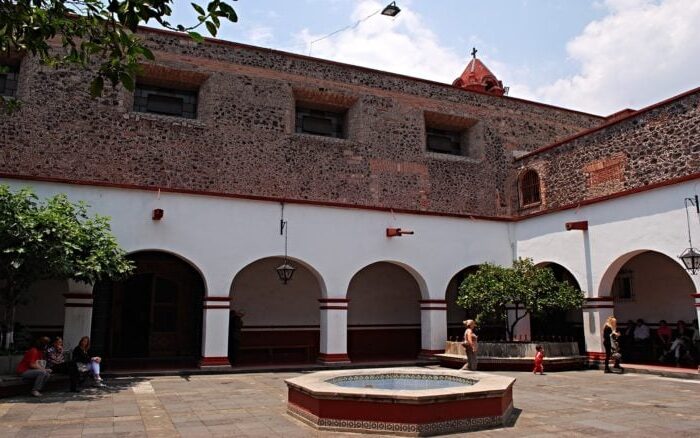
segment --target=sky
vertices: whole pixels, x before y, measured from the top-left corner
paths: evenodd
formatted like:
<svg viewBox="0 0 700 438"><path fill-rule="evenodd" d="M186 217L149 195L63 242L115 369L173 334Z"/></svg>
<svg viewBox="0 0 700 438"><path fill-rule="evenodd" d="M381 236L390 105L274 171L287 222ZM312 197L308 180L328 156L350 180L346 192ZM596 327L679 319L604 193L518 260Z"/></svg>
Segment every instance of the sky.
<svg viewBox="0 0 700 438"><path fill-rule="evenodd" d="M469 60L472 47L477 47L478 56L509 89L509 95L600 115L607 115L626 108L639 109L700 86L700 0L396 0L402 10L396 18L390 18L377 13L390 2L375 0L229 0L239 16L238 23L224 23L217 38L302 54L447 83L459 76ZM188 1L175 0L173 23L192 23L196 16Z"/></svg>

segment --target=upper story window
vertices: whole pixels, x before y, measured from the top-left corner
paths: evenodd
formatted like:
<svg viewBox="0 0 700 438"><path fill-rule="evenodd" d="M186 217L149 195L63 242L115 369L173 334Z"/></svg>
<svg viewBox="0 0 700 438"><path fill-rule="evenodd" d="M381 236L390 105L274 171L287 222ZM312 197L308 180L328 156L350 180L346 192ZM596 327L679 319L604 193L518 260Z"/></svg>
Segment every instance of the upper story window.
<svg viewBox="0 0 700 438"><path fill-rule="evenodd" d="M425 129L425 145L426 151L434 153L467 157L476 159L481 158L480 147L482 142L479 127L478 120L452 114L440 113L429 111L424 111Z"/></svg>
<svg viewBox="0 0 700 438"><path fill-rule="evenodd" d="M346 111L337 111L314 109L305 106L297 105L296 110L295 132L337 138L345 138L345 115Z"/></svg>
<svg viewBox="0 0 700 438"><path fill-rule="evenodd" d="M462 155L462 132L426 127L426 147L428 151L456 155Z"/></svg>
<svg viewBox="0 0 700 438"><path fill-rule="evenodd" d="M197 112L197 91L183 90L146 85L137 83L134 95L134 111L167 115L192 119L196 118Z"/></svg>
<svg viewBox="0 0 700 438"><path fill-rule="evenodd" d="M16 95L18 79L19 67L11 65L0 64L0 95L4 96L13 97Z"/></svg>
<svg viewBox="0 0 700 438"><path fill-rule="evenodd" d="M532 170L528 170L521 176L520 183L521 205L526 206L541 203L540 183L540 179L536 171Z"/></svg>

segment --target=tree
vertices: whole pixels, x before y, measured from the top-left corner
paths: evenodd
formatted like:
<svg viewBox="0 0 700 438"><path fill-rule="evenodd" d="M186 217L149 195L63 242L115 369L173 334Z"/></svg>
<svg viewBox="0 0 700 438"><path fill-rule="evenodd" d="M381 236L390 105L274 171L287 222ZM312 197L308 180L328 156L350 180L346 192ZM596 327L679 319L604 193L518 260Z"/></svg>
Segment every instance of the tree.
<svg viewBox="0 0 700 438"><path fill-rule="evenodd" d="M0 185L0 303L4 312L4 344L7 349L13 341L13 331L16 306L23 302L30 285L36 281L48 279L67 279L92 284L103 279L116 279L126 276L134 269L110 231L109 218L98 215L88 217L88 205L83 202L71 203L65 194L59 194L40 202L37 196L28 188L12 192L7 185Z"/></svg>
<svg viewBox="0 0 700 438"><path fill-rule="evenodd" d="M167 21L172 12L171 6L174 0L0 0L0 58L27 53L38 56L42 63L53 66L68 65L77 65L83 68L91 68L96 57L99 64L89 88L93 96L100 96L106 80L114 86L121 83L128 90L133 90L140 62L144 59L153 60L154 55L137 35L139 25L154 21L167 29L188 33L191 38L200 43L204 38L195 30L203 25L211 35L215 37L221 24L221 19L236 22L237 16L233 8L221 0L211 0L205 8L195 3L190 4L197 14L197 20L193 25L172 24ZM17 102L0 98L0 104L13 108ZM64 50L52 50L51 41L59 43Z"/></svg>
<svg viewBox="0 0 700 438"><path fill-rule="evenodd" d="M457 305L476 311L479 318L494 317L506 322L507 338L513 340L513 333L517 323L530 314L537 314L549 310L567 310L580 308L585 299L583 293L566 282L557 280L550 268L534 266L532 259L520 259L514 262L511 268L504 267L489 263L482 264L476 273L467 277L460 286ZM512 321L508 321L508 307L514 308L514 317Z"/></svg>

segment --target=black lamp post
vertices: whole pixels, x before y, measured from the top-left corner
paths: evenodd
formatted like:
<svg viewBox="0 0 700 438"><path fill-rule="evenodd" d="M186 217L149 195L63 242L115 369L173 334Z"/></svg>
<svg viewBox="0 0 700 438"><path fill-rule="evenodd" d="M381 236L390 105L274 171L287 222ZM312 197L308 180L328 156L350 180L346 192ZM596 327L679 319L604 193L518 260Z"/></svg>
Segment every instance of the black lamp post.
<svg viewBox="0 0 700 438"><path fill-rule="evenodd" d="M679 257L689 272L694 275L700 271L700 252L692 246L690 223L690 217L688 211L688 204L692 205L696 207L696 212L700 215L700 205L698 195L695 195L694 198L685 198L685 204L688 233L688 238L689 246Z"/></svg>
<svg viewBox="0 0 700 438"><path fill-rule="evenodd" d="M382 15L391 16L389 17L394 17L400 13L401 9L397 6L395 1L392 1L391 3L384 8L381 12Z"/></svg>
<svg viewBox="0 0 700 438"><path fill-rule="evenodd" d="M285 241L284 254L284 260L283 264L276 268L276 271L280 280L281 280L285 286L292 278L296 268L291 265L288 260L287 255L287 239L288 223L283 219L284 204L282 204L282 217L280 221L280 234L284 236Z"/></svg>

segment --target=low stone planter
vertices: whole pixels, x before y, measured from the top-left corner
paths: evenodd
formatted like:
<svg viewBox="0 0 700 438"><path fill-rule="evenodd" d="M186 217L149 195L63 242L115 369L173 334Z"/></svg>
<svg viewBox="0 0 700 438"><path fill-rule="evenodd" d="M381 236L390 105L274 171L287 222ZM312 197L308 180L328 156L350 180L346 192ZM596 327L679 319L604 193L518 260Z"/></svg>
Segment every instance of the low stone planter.
<svg viewBox="0 0 700 438"><path fill-rule="evenodd" d="M536 345L542 345L545 353L544 366L545 372L581 369L585 367L586 357L579 354L577 342L481 342L478 347L478 370L497 370L532 371ZM450 368L461 367L466 361L466 352L461 342L446 341L445 353L436 355L442 366Z"/></svg>

